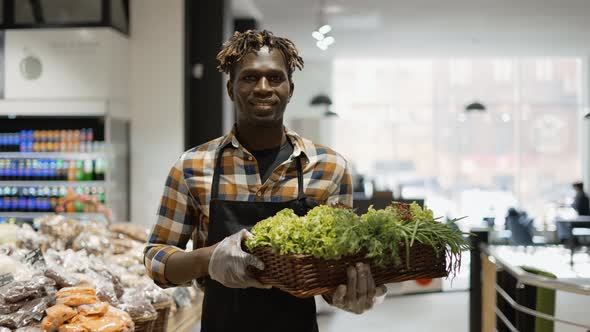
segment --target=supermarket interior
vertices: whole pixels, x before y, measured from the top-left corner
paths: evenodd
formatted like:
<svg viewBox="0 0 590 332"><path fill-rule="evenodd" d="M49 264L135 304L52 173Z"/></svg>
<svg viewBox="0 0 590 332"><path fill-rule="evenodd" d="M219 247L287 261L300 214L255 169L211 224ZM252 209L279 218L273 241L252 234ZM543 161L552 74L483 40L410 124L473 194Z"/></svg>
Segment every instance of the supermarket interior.
<svg viewBox="0 0 590 332"><path fill-rule="evenodd" d="M0 0L0 332L68 331L75 332L319 331L590 332L590 127L590 0L457 0L453 2L384 0Z"/></svg>

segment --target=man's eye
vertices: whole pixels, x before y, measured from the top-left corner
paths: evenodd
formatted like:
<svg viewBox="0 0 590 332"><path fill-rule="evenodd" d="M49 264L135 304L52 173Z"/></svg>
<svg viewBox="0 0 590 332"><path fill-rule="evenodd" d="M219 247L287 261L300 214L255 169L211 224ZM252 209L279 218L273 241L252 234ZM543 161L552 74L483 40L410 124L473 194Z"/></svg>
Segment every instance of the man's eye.
<svg viewBox="0 0 590 332"><path fill-rule="evenodd" d="M243 79L246 81L253 82L257 80L257 78L256 77L252 75L248 75L249 76L245 76Z"/></svg>
<svg viewBox="0 0 590 332"><path fill-rule="evenodd" d="M282 81L282 77L277 75L273 76L272 76L268 79L270 79L270 81L274 82L278 82Z"/></svg>

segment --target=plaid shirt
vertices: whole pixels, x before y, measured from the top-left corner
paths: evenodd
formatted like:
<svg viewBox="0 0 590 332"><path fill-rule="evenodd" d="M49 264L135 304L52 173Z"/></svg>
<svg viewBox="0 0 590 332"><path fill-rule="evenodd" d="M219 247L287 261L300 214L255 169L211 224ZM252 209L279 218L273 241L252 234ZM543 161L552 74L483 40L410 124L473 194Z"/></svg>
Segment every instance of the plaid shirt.
<svg viewBox="0 0 590 332"><path fill-rule="evenodd" d="M342 156L330 149L302 138L293 131L286 129L286 135L293 146L293 152L289 159L276 168L266 182L262 185L256 159L237 140L234 129L231 133L185 152L171 169L166 182L157 218L157 222L153 227L144 254L144 262L148 275L159 285L163 287L174 286L164 276L167 259L175 252L185 250L188 240L192 238L197 249L206 245L208 231L210 194L217 152L223 147L222 166L219 188L219 199L228 200L258 202L281 202L297 198L298 188L296 158L301 155L305 194L322 204L340 203L352 207L352 188L350 166Z"/></svg>

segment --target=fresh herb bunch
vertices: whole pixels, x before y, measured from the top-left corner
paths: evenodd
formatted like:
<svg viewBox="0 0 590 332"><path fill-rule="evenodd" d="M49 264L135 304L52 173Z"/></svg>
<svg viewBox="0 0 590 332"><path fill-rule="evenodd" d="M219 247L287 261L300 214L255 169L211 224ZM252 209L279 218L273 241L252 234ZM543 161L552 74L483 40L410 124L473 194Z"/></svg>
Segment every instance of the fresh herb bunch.
<svg viewBox="0 0 590 332"><path fill-rule="evenodd" d="M316 207L303 217L298 217L291 209L284 209L277 214L258 223L251 230L254 236L246 241L246 245L249 250L262 246L269 246L281 254L303 254L325 259L338 259L343 256L355 254L363 251L380 266L390 264L399 265L401 261L400 254L404 254L409 258L410 248L415 241L433 247L437 255L446 251L454 265L448 266L449 270L456 270L460 261L460 252L469 248L461 231L435 219L431 210L421 208L417 203L407 204L394 203L387 208L379 210L370 207L367 213L359 217L350 209L321 206ZM400 244L405 248L405 253L400 253Z"/></svg>

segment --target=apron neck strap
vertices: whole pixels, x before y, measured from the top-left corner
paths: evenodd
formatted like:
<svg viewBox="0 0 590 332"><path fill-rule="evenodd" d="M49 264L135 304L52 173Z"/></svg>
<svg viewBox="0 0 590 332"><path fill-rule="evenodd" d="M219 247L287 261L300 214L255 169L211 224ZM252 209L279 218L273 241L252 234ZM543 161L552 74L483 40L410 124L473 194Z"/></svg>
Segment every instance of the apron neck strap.
<svg viewBox="0 0 590 332"><path fill-rule="evenodd" d="M298 185L298 195L297 199L301 200L306 198L305 197L303 181L303 173L301 161L301 157L299 156L297 157L296 158L297 169Z"/></svg>
<svg viewBox="0 0 590 332"><path fill-rule="evenodd" d="M214 171L213 178L212 182L211 195L210 199L217 199L219 195L220 175L222 168L222 162L223 152L224 148L222 147L217 154L216 161L214 167ZM305 197L303 181L303 173L301 161L301 157L299 155L296 159L297 172L298 184L298 194L297 199L304 199Z"/></svg>

